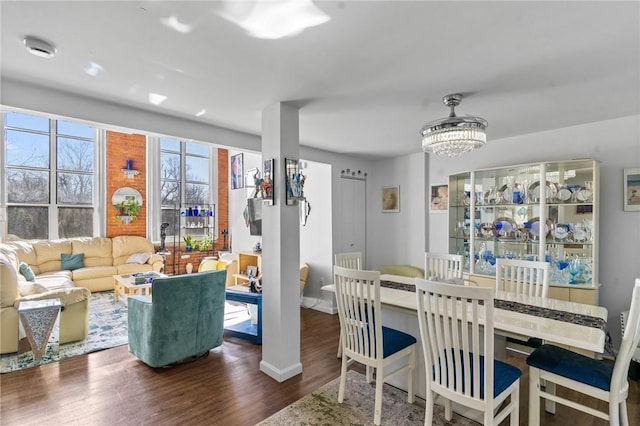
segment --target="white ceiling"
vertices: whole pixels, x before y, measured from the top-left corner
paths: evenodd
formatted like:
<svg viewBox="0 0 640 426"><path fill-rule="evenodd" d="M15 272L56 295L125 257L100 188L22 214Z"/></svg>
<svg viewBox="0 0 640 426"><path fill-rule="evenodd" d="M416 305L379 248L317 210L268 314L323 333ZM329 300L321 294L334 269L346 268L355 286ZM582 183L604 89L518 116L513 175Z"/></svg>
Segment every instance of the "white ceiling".
<svg viewBox="0 0 640 426"><path fill-rule="evenodd" d="M372 157L392 156L420 151L419 131L424 123L449 114L440 101L444 94L460 92L466 95L457 113L477 115L489 121L488 142L501 138L640 113L640 3L636 1L537 2L325 1L314 2L332 18L327 24L308 29L296 37L274 40L257 40L218 15L221 2L107 1L62 2L58 1L4 1L0 2L1 25L1 76L48 86L93 97L260 135L262 109L274 103L293 100L300 108L300 137L302 145ZM27 53L22 41L25 35L39 36L56 44L59 53L52 59L42 59ZM189 34L180 34L160 22L171 15L193 28ZM147 102L150 91L168 97L159 107ZM91 60L105 69L94 77L84 71ZM204 108L207 112L198 118L194 115Z"/></svg>

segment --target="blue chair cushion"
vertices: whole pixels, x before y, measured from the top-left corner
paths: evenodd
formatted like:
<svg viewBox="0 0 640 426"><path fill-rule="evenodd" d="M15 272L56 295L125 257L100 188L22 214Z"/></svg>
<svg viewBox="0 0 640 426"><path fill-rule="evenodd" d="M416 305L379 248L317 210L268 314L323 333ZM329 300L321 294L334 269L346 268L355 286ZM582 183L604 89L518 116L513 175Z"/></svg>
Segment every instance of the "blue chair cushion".
<svg viewBox="0 0 640 426"><path fill-rule="evenodd" d="M533 367L559 375L606 391L610 391L610 384L613 371L613 366L601 361L596 360L554 345L546 344L533 351L527 359L527 364Z"/></svg>
<svg viewBox="0 0 640 426"><path fill-rule="evenodd" d="M515 381L521 377L522 373L519 369L511 365L498 360L494 360L494 383L493 398L497 397ZM484 400L484 356L481 355L479 360L480 368L480 398ZM473 379L473 365L472 361L473 353L469 353L469 356L471 368L470 374ZM463 364L462 369L464 375L465 366ZM465 390L465 383L463 383L463 393ZM471 386L473 390L474 385L472 380ZM445 363L447 362L446 357L447 357L445 352ZM448 379L448 370L445 377Z"/></svg>
<svg viewBox="0 0 640 426"><path fill-rule="evenodd" d="M409 334L397 330L382 326L383 342L383 357L386 358L404 349L417 342L416 338Z"/></svg>

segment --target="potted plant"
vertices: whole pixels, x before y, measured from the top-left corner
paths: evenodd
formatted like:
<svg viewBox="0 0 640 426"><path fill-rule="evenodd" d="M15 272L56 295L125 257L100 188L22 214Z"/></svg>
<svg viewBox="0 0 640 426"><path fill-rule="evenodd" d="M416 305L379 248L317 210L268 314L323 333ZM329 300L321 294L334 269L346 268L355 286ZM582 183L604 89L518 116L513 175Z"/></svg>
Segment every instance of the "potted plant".
<svg viewBox="0 0 640 426"><path fill-rule="evenodd" d="M188 252L192 251L194 240L192 235L190 234L184 235L185 249Z"/></svg>
<svg viewBox="0 0 640 426"><path fill-rule="evenodd" d="M212 240L210 236L205 234L202 238L200 242L200 250L203 251L207 251L211 248L212 244Z"/></svg>
<svg viewBox="0 0 640 426"><path fill-rule="evenodd" d="M127 224L136 219L141 209L141 205L135 197L131 197L124 200L113 205L119 210L119 214L118 218L124 223Z"/></svg>

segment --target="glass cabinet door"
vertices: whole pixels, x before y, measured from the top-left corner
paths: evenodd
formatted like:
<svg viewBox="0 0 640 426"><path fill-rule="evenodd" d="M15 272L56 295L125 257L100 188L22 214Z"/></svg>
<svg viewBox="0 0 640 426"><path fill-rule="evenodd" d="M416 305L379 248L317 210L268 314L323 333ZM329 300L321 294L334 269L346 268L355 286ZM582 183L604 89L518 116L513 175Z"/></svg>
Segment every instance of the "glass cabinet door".
<svg viewBox="0 0 640 426"><path fill-rule="evenodd" d="M491 276L495 274L496 258L506 258L549 261L551 265L551 282L560 284L591 285L597 282L597 223L597 164L592 160L575 160L575 161L540 163L467 172L449 176L450 190L449 253L465 254L465 269L468 273Z"/></svg>

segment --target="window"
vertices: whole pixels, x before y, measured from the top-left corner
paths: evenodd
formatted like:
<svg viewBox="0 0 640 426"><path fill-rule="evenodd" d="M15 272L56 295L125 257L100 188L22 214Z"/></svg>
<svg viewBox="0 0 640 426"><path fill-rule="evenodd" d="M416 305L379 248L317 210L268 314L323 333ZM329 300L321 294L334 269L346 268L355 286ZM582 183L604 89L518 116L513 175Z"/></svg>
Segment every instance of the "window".
<svg viewBox="0 0 640 426"><path fill-rule="evenodd" d="M166 234L175 236L179 235L177 212L181 204L202 205L212 203L211 181L212 159L212 145L205 143L180 141L175 139L165 138L160 138L160 187L161 223L169 223Z"/></svg>
<svg viewBox="0 0 640 426"><path fill-rule="evenodd" d="M14 112L5 112L4 117L5 182L7 213L7 230L10 237L21 239L52 239L94 235L95 212L94 199L95 187L96 129L85 124Z"/></svg>

